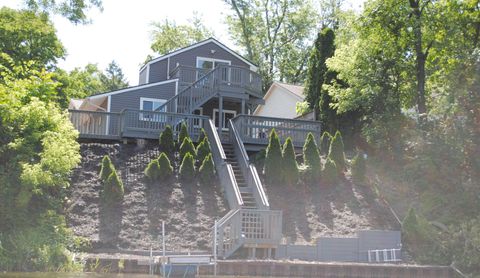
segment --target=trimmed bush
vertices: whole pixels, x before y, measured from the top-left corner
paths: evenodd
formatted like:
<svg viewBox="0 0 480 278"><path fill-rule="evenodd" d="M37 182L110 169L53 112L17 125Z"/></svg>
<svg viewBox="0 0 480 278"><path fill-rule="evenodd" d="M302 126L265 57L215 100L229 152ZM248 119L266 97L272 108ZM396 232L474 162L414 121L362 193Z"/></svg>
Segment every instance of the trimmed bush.
<svg viewBox="0 0 480 278"><path fill-rule="evenodd" d="M322 154L326 154L327 155L329 151L330 144L332 140L333 136L327 131L325 131L320 138L320 150Z"/></svg>
<svg viewBox="0 0 480 278"><path fill-rule="evenodd" d="M187 153L190 153L194 158L196 155L195 149L194 145L192 141L189 137L185 137L182 144L181 144L179 152L180 152L180 159L183 161L184 158Z"/></svg>
<svg viewBox="0 0 480 278"><path fill-rule="evenodd" d="M342 137L340 132L338 131L337 131L332 139L329 150L329 155L328 155L335 163L337 167L338 172L340 173L344 171L345 169L345 163L344 146Z"/></svg>
<svg viewBox="0 0 480 278"><path fill-rule="evenodd" d="M183 159L180 167L179 174L180 179L186 181L191 181L194 179L195 175L194 159L192 155L190 153L186 153L186 154Z"/></svg>
<svg viewBox="0 0 480 278"><path fill-rule="evenodd" d="M351 170L352 177L352 181L356 184L363 184L365 183L366 169L366 162L364 154L361 152L357 152L356 156L352 159Z"/></svg>
<svg viewBox="0 0 480 278"><path fill-rule="evenodd" d="M319 150L314 137L312 133L309 133L303 147L303 155L305 168L305 172L307 176L307 178L314 182L319 181L321 174L321 163Z"/></svg>
<svg viewBox="0 0 480 278"><path fill-rule="evenodd" d="M338 179L338 173L336 163L329 157L327 157L326 163L325 163L322 175L322 179L326 185L333 185Z"/></svg>
<svg viewBox="0 0 480 278"><path fill-rule="evenodd" d="M153 159L155 160L151 160L149 164L147 166L144 172L146 177L148 178L150 182L152 182L156 181L160 178L161 172L161 168L158 159Z"/></svg>
<svg viewBox="0 0 480 278"><path fill-rule="evenodd" d="M167 179L173 176L173 168L170 161L168 157L165 153L161 153L158 159L158 163L160 168L159 178L162 179Z"/></svg>
<svg viewBox="0 0 480 278"><path fill-rule="evenodd" d="M173 133L172 129L170 125L167 125L164 131L160 134L159 141L159 145L160 151L164 152L169 156L167 157L173 158L174 156L175 149L175 145Z"/></svg>
<svg viewBox="0 0 480 278"><path fill-rule="evenodd" d="M115 171L115 169L111 160L109 156L107 155L105 155L102 160L100 174L100 178L102 182L105 182L110 175L111 173Z"/></svg>
<svg viewBox="0 0 480 278"><path fill-rule="evenodd" d="M198 160L199 164L202 164L204 160L211 152L210 144L209 143L208 138L205 137L203 141L201 141L196 150L196 159Z"/></svg>
<svg viewBox="0 0 480 278"><path fill-rule="evenodd" d="M124 195L124 189L123 184L121 180L118 176L115 170L114 170L106 180L104 184L104 197L107 203L111 204L112 203L118 202L122 200Z"/></svg>
<svg viewBox="0 0 480 278"><path fill-rule="evenodd" d="M292 141L290 137L288 137L284 144L283 149L283 169L282 167L283 172L283 176L285 180L288 185L293 185L297 184L299 176L299 171L296 159L293 145Z"/></svg>
<svg viewBox="0 0 480 278"><path fill-rule="evenodd" d="M201 166L199 170L199 175L200 181L204 184L208 184L213 182L215 175L215 170L213 161L212 156L212 154L208 154L203 161Z"/></svg>
<svg viewBox="0 0 480 278"><path fill-rule="evenodd" d="M202 127L199 135L198 142L203 142L204 139L207 138L207 135L204 129Z"/></svg>
<svg viewBox="0 0 480 278"><path fill-rule="evenodd" d="M185 138L189 138L190 140L190 135L189 137L187 126L185 122L182 122L179 135L178 138L178 144L180 145L184 142Z"/></svg>
<svg viewBox="0 0 480 278"><path fill-rule="evenodd" d="M282 153L279 139L274 129L272 129L269 138L269 144L267 148L264 168L264 172L266 179L267 183L271 184L280 182L282 178Z"/></svg>

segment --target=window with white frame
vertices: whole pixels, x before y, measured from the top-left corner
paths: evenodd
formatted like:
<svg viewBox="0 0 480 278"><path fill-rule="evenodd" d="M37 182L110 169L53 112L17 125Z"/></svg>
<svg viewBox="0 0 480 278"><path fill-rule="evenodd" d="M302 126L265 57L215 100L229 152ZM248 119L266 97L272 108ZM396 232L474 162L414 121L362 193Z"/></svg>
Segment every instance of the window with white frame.
<svg viewBox="0 0 480 278"><path fill-rule="evenodd" d="M147 98L141 97L140 100L140 110L145 111L149 111L164 112L165 110L165 106L162 110L157 110L158 108L167 102L168 101L163 99ZM165 121L165 116L157 113L142 112L141 114L140 112L140 120L161 122Z"/></svg>
<svg viewBox="0 0 480 278"><path fill-rule="evenodd" d="M234 110L223 110L222 117L223 121L222 130L228 130L228 121L236 116L237 112ZM213 109L213 119L216 127L219 127L219 110L217 109Z"/></svg>
<svg viewBox="0 0 480 278"><path fill-rule="evenodd" d="M201 57L197 57L196 60L196 68L200 68L205 70L205 72L199 72L197 78L198 79L202 77L207 72L215 68L219 65L231 65L231 61L212 58ZM222 75L224 75L223 72Z"/></svg>

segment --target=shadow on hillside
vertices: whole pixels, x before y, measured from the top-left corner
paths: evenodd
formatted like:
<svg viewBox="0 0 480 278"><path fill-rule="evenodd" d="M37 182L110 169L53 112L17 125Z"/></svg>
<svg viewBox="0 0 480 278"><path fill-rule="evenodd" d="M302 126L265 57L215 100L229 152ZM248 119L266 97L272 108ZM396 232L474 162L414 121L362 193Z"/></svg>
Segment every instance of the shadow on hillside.
<svg viewBox="0 0 480 278"><path fill-rule="evenodd" d="M103 247L110 248L116 248L119 240L119 236L122 226L123 205L121 203L108 205L104 202L100 202L99 233L99 240Z"/></svg>
<svg viewBox="0 0 480 278"><path fill-rule="evenodd" d="M146 192L145 192L147 204L147 211L149 223L149 233L156 238L161 234L162 230L162 220L165 220L168 216L168 211L162 208L168 207L169 202L171 197L174 186L173 178L156 184L146 183Z"/></svg>

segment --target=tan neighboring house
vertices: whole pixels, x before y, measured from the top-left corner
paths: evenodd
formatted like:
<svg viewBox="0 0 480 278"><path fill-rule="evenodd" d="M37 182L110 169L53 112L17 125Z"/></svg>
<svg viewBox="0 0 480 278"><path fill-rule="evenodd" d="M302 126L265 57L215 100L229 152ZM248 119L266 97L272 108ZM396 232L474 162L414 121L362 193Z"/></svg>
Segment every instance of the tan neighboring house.
<svg viewBox="0 0 480 278"><path fill-rule="evenodd" d="M304 87L296 85L288 84L275 81L268 90L264 97L265 104L257 107L253 113L253 115L258 116L282 118L295 119L304 119L313 120L313 113L308 113L301 116L297 115L296 110L296 106L297 102L303 102L305 98L303 94Z"/></svg>

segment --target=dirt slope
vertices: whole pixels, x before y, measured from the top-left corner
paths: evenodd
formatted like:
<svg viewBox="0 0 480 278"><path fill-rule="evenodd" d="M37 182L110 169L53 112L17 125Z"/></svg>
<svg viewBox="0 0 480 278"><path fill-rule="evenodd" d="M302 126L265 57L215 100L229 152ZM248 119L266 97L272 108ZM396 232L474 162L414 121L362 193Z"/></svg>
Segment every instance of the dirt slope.
<svg viewBox="0 0 480 278"><path fill-rule="evenodd" d="M76 235L83 236L90 239L95 249L114 248L148 250L151 246L160 251L161 220L165 221L167 233L167 249L172 250L210 250L210 231L215 219L224 216L228 210L219 185L206 186L194 184L181 184L173 182L166 182L161 186L148 186L145 181L143 172L148 162L160 155L157 146L153 143L141 149L134 144L81 144L82 163L73 173L67 208L67 222ZM284 218L283 233L295 243L314 243L319 236L350 236L360 229L380 229L392 227L392 218L387 209L381 205L369 188L354 186L346 179L337 186L331 187L319 186L267 187L267 193L272 209L282 209ZM101 159L106 154L110 155L124 182L125 196L122 205L116 208L108 209L102 205L101 196L102 186L98 176Z"/></svg>
<svg viewBox="0 0 480 278"><path fill-rule="evenodd" d="M151 245L154 249L160 250L161 221L165 221L167 233L167 247L171 250L210 250L210 229L213 225L215 218L220 218L228 211L218 185L207 186L192 184L181 184L173 182L167 182L161 186L147 186L144 178L143 171L150 160L158 157L159 153L157 146L151 145L141 148L134 145L114 144L81 144L82 163L74 172L70 189L70 200L67 209L67 222L76 235L83 236L92 240L94 248L149 249ZM110 155L114 164L121 175L125 189L125 195L122 205L113 209L108 209L102 205L100 194L102 190L102 186L98 176L101 160L106 153Z"/></svg>

